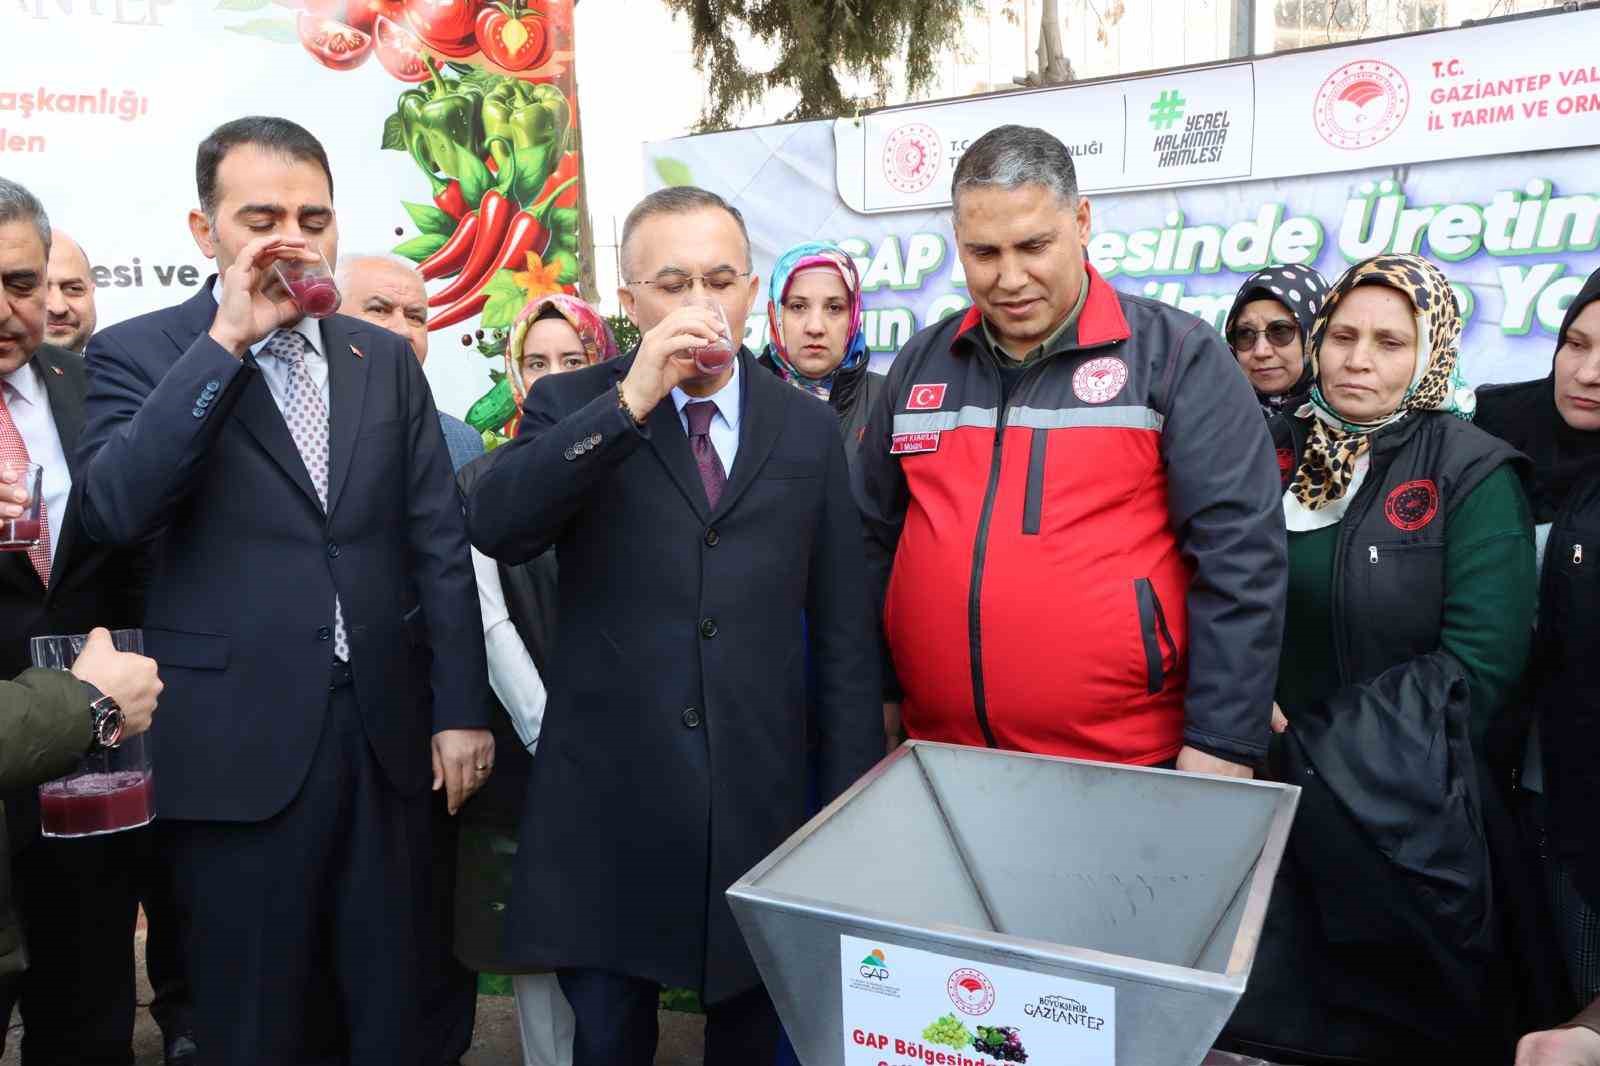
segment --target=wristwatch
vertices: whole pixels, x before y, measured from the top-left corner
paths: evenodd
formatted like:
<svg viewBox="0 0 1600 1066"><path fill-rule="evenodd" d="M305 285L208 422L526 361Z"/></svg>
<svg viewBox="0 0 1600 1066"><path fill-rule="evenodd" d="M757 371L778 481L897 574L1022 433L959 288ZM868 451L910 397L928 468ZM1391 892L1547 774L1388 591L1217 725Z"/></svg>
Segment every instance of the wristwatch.
<svg viewBox="0 0 1600 1066"><path fill-rule="evenodd" d="M82 682L92 696L89 708L91 726L91 744L88 752L93 754L116 748L122 739L125 725L125 717L119 704L110 696L105 694L89 682Z"/></svg>

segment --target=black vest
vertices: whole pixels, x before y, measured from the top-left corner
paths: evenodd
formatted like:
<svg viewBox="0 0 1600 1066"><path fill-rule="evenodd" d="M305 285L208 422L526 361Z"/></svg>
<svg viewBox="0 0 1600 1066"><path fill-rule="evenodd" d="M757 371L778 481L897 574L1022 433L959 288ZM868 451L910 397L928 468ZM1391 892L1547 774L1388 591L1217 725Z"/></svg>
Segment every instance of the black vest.
<svg viewBox="0 0 1600 1066"><path fill-rule="evenodd" d="M1446 526L1451 513L1489 475L1505 463L1514 463L1522 474L1528 461L1506 443L1443 411L1414 413L1372 435L1369 470L1340 524L1334 564L1332 603L1335 650L1342 685L1365 681L1404 661L1438 649L1442 627ZM1279 417L1270 424L1287 486L1298 464L1311 425L1304 419Z"/></svg>

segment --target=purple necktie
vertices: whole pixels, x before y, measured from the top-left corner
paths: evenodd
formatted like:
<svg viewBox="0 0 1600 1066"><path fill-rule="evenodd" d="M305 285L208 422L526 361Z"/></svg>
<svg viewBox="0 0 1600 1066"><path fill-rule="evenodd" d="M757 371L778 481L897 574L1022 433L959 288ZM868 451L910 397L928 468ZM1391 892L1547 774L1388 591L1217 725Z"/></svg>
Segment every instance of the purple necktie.
<svg viewBox="0 0 1600 1066"><path fill-rule="evenodd" d="M715 509L728 480L720 458L709 437L710 424L717 411L716 403L710 401L698 401L687 404L683 409L688 425L689 441L710 507Z"/></svg>

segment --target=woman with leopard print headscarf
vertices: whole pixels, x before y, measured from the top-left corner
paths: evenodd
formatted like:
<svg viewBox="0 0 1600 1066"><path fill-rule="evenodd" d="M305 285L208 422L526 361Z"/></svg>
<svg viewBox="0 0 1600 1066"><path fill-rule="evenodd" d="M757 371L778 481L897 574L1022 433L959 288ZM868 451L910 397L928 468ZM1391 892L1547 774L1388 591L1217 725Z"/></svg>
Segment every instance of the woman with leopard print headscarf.
<svg viewBox="0 0 1600 1066"><path fill-rule="evenodd" d="M1469 424L1475 400L1457 373L1462 320L1453 292L1439 269L1418 255L1381 255L1353 266L1331 289L1309 335L1308 352L1314 384L1300 412L1272 428L1292 475L1283 499L1291 562L1286 624L1274 710L1273 775L1306 788L1251 982L1228 1032L1241 1046L1274 1061L1364 1063L1509 1061L1513 1034L1495 997L1505 946L1484 823L1503 814L1480 789L1482 736L1524 668L1533 622L1533 540L1516 451Z"/></svg>

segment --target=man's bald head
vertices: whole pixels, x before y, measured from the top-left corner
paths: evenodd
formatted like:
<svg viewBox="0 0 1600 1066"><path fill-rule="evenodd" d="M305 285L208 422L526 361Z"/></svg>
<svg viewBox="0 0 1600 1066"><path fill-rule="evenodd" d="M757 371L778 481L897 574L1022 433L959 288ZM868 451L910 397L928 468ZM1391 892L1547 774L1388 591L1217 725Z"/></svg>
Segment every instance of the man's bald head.
<svg viewBox="0 0 1600 1066"><path fill-rule="evenodd" d="M47 270L48 277L46 339L49 343L81 354L96 326L95 285L87 256L81 247L71 236L60 230L52 230Z"/></svg>
<svg viewBox="0 0 1600 1066"><path fill-rule="evenodd" d="M421 272L410 261L391 255L362 254L340 258L336 278L342 295L341 311L396 333L410 341L419 361L425 361L428 351L427 296Z"/></svg>

